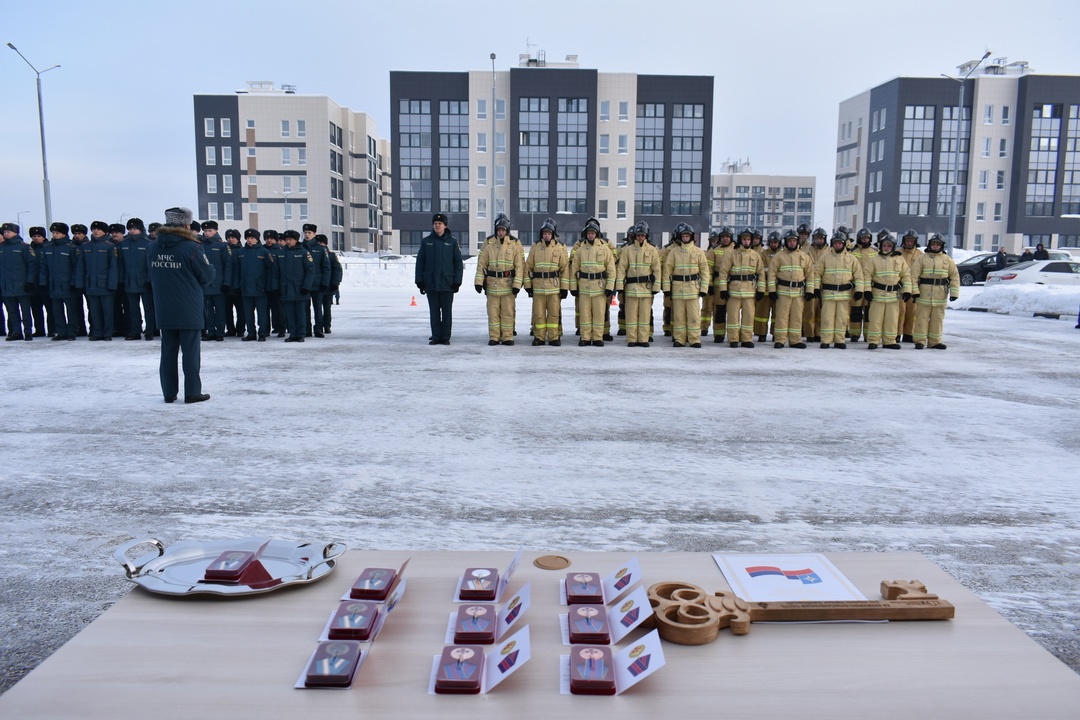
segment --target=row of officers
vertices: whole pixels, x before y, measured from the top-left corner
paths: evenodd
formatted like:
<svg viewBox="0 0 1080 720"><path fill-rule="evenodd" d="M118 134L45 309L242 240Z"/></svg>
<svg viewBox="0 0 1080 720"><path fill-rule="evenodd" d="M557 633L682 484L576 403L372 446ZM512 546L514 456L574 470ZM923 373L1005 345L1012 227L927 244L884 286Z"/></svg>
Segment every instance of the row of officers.
<svg viewBox="0 0 1080 720"><path fill-rule="evenodd" d="M864 337L869 349L901 349L901 339L917 348L946 349L942 336L945 305L959 297L959 275L940 235L931 235L923 252L918 233L910 229L902 235L900 248L889 230L881 230L875 238L865 227L854 234L842 226L829 237L823 229L803 225L782 235L773 231L762 246L760 232L745 227L736 234L727 226L709 236L707 249L699 247L694 229L683 222L675 227L670 244L659 249L650 243L650 228L642 221L627 229L627 242L619 248L603 237L598 220L590 218L570 250L560 241L555 222L548 218L540 230L540 240L525 253L506 216L500 214L478 257L474 288L487 296L489 345L514 345L515 298L522 288L532 299L532 345L561 345L561 300L573 295L579 346L602 346L611 339L609 307L615 294L619 299L618 334L626 336L629 347L648 347L653 340L653 303L655 294L663 293L663 330L675 347L699 347L712 326L714 342L748 349L772 336L775 348L805 348L809 342L840 349Z"/></svg>
<svg viewBox="0 0 1080 720"><path fill-rule="evenodd" d="M49 240L43 227L29 228L30 243L24 241L14 223L0 225L0 297L3 301L0 323L6 328L6 340L31 340L36 336L68 341L87 335L92 342L116 338L151 340L159 335L157 318L170 308L155 308L147 260L161 224L152 222L148 229L140 218L130 218L125 226L95 221L90 226L52 222ZM273 333L289 342L303 342L306 337L322 337L331 332L332 306L338 296L343 266L315 224L303 225L303 237L293 229L284 232L228 229L223 240L215 220L191 225L214 272L214 280L204 287L204 339L222 341L228 336L248 341L264 341Z"/></svg>

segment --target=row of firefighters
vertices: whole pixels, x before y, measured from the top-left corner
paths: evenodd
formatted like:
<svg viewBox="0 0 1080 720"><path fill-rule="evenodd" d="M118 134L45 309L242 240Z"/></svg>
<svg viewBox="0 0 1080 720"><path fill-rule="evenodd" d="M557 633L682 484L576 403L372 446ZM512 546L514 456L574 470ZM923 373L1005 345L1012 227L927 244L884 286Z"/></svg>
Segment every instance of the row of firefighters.
<svg viewBox="0 0 1080 720"><path fill-rule="evenodd" d="M945 305L959 297L959 275L940 235L931 235L923 252L917 231L904 232L900 249L889 230L881 230L875 239L869 229L860 229L852 240L849 229L840 226L829 239L824 229L802 225L783 234L772 232L762 246L760 232L747 227L735 234L727 226L709 236L707 249L699 248L693 227L679 222L668 245L660 249L651 244L648 224L640 221L628 229L626 243L618 247L602 235L598 220L589 218L570 252L560 240L554 220L547 218L540 231L540 239L526 255L506 216L499 215L479 254L474 284L477 293L486 293L490 345L514 345L515 299L521 288L532 298L532 345L561 345L561 300L573 295L580 346L602 346L611 339L609 306L618 295L618 335L625 335L629 347L648 347L653 340L653 302L655 294L663 292L663 332L678 347L701 348L701 338L712 328L714 342L749 349L772 333L774 347L806 348L805 341L842 349L864 337L868 348L900 349L902 340L920 348L946 349L942 336Z"/></svg>

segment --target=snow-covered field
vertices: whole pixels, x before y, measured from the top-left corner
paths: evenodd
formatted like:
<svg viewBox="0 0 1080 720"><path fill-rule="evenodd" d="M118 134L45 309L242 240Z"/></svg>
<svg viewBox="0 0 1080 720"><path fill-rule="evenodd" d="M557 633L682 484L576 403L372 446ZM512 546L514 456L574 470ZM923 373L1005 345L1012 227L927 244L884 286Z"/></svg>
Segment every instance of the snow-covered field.
<svg viewBox="0 0 1080 720"><path fill-rule="evenodd" d="M1077 292L965 288L960 303L1014 314L949 311L946 316L947 351L819 350L733 349L707 341L701 350L671 348L660 336L650 349L627 348L621 338L603 348L529 346L527 298L520 298L516 347L487 347L484 300L471 289L471 269L456 303L453 345L429 348L426 300L416 293L408 260L371 264L351 256L331 336L302 344L228 342L203 344L203 382L213 400L197 405L163 404L158 386L156 342L0 343L4 371L0 396L0 616L1 690L8 687L129 589L112 549L131 538L155 537L166 543L258 535L315 540L342 539L355 548L599 550L918 551L931 558L1074 669L1080 671L1080 335L1074 320L1032 319L1033 308L1076 313ZM572 306L566 301L563 318L572 325Z"/></svg>

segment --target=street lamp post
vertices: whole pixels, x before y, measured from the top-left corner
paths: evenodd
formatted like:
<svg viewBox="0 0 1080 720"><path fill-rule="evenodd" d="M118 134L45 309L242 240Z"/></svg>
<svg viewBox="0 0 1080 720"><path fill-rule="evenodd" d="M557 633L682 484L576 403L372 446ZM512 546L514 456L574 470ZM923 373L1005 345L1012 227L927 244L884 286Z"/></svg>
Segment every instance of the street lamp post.
<svg viewBox="0 0 1080 720"><path fill-rule="evenodd" d="M953 157L953 169L951 187L951 196L949 220L949 242L946 248L946 253L951 255L956 245L956 224L959 162L959 156L962 145L962 129L965 92L965 84L967 80L983 62L990 56L991 52L987 50L980 60L974 65L962 79L953 78L947 75L942 76L956 81L960 84L957 112L957 144Z"/></svg>
<svg viewBox="0 0 1080 720"><path fill-rule="evenodd" d="M19 227L21 232L22 228L21 215L30 213L32 211L18 211L17 214L17 223L16 223ZM51 223L48 224L51 225Z"/></svg>
<svg viewBox="0 0 1080 720"><path fill-rule="evenodd" d="M276 194L281 195L284 199L284 207L283 216L285 224L285 229L289 230L289 222L291 218L291 214L289 204L289 196L292 192L289 190L284 190L282 191L274 191Z"/></svg>
<svg viewBox="0 0 1080 720"><path fill-rule="evenodd" d="M491 52L490 57L492 65L492 82L491 105L490 109L491 117L491 135L489 143L490 160L489 165L490 168L489 173L490 195L488 216L492 227L495 216L495 151L496 115L495 111L496 95L496 77L495 64L496 54Z"/></svg>
<svg viewBox="0 0 1080 720"><path fill-rule="evenodd" d="M43 169L43 186L46 224L48 228L52 223L51 192L48 173L42 95L41 75L53 69L60 68L59 64L40 71L24 56L12 43L8 41L7 46L18 54L36 74L36 80L42 161Z"/></svg>

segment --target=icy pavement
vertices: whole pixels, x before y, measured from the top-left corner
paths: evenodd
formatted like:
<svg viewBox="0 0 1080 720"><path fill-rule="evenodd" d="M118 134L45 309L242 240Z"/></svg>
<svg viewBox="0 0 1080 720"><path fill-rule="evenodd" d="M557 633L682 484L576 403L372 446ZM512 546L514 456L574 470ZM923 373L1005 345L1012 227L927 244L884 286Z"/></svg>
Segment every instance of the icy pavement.
<svg viewBox="0 0 1080 720"><path fill-rule="evenodd" d="M602 348L529 346L527 298L519 300L518 346L487 347L483 298L467 283L457 298L453 345L429 348L426 301L411 287L411 266L350 267L330 337L301 344L228 342L203 344L204 386L212 401L192 406L162 403L157 378L157 342L0 343L4 369L0 410L2 681L5 690L131 588L111 552L128 539L154 537L166 542L266 535L285 539L345 540L352 548L610 550L922 552L1074 669L1080 671L1080 461L1080 335L1074 321L954 311L946 314L946 351L867 351L861 342L846 350L730 349L707 338L703 349L673 349L661 336L650 349L626 348L622 337ZM566 301L563 318L572 325L572 305Z"/></svg>

